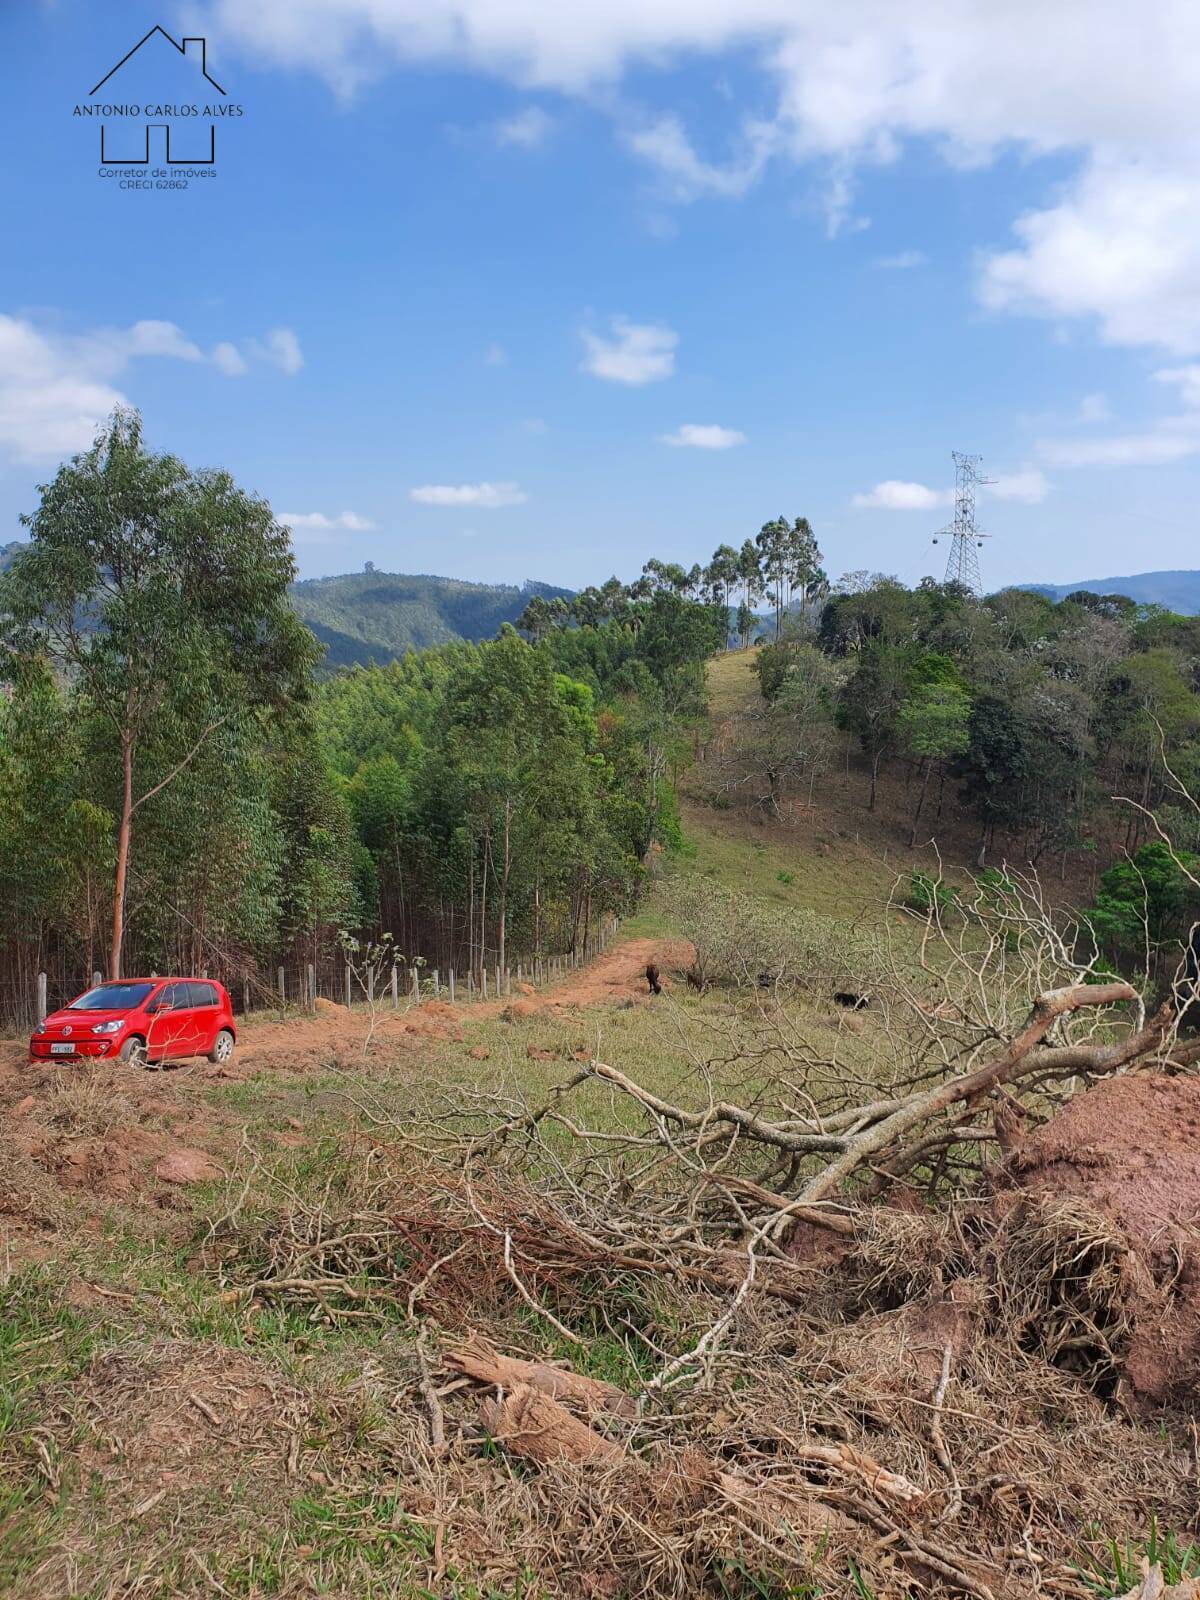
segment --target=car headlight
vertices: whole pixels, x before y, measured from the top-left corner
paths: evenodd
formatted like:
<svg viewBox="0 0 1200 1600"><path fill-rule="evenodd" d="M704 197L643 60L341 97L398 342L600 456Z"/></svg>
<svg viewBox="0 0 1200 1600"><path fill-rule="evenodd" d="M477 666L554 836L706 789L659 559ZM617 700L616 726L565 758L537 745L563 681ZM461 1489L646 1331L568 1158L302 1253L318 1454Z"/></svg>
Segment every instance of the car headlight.
<svg viewBox="0 0 1200 1600"><path fill-rule="evenodd" d="M122 1022L119 1018L95 1024L90 1031L94 1034L112 1034L121 1030Z"/></svg>

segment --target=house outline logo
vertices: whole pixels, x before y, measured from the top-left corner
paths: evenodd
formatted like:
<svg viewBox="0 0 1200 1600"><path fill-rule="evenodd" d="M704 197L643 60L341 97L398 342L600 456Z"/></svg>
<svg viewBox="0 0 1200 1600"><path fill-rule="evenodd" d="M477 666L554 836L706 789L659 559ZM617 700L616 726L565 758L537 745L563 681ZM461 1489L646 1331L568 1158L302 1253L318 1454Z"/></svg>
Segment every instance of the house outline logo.
<svg viewBox="0 0 1200 1600"><path fill-rule="evenodd" d="M213 167L216 160L215 119L242 116L242 106L229 104L227 91L208 70L206 37L184 34L179 40L157 23L90 89L88 98L94 104L75 108L75 116L100 117L100 169L116 167L149 167L153 160L169 167ZM160 103L154 97L144 102L96 102L96 97L110 85L109 94L118 94L114 81L138 56L145 65L145 52L161 51L169 45L164 67L168 72L185 63L198 74L189 81L189 90L198 84L207 103ZM162 129L165 158L151 155L152 132ZM163 65L155 61L154 73L163 72ZM139 135L134 123L141 123L139 149ZM186 153L178 153L181 142Z"/></svg>

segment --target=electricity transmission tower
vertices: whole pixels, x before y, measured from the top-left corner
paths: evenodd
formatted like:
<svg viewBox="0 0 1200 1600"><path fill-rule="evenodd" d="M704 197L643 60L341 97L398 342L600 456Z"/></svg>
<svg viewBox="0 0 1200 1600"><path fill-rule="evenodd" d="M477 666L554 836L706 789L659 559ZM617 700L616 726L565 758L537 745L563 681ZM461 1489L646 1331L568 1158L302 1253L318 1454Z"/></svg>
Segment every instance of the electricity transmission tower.
<svg viewBox="0 0 1200 1600"><path fill-rule="evenodd" d="M945 583L956 582L976 596L982 596L982 586L978 550L987 536L976 527L975 516L976 486L993 481L983 477L980 472L981 456L954 451L952 455L956 470L955 511L953 522L934 536L934 544L941 537L950 537L951 543L945 574Z"/></svg>

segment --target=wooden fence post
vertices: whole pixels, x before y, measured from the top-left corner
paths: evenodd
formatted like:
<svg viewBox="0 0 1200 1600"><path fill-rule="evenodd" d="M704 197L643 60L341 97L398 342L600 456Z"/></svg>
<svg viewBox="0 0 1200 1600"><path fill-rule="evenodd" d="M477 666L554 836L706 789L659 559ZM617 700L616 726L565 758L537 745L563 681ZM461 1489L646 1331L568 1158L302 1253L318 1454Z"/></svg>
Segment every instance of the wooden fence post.
<svg viewBox="0 0 1200 1600"><path fill-rule="evenodd" d="M345 968L345 1004L348 1011L351 1007L352 1003L352 973L350 965L348 961Z"/></svg>
<svg viewBox="0 0 1200 1600"><path fill-rule="evenodd" d="M307 984L307 1007L311 1012L316 1010L316 987L315 968L313 963L309 963L306 968Z"/></svg>
<svg viewBox="0 0 1200 1600"><path fill-rule="evenodd" d="M102 975L99 970L94 970L92 974L92 983L93 987L98 987L102 982Z"/></svg>
<svg viewBox="0 0 1200 1600"><path fill-rule="evenodd" d="M242 981L242 1009L243 1015L248 1014L250 1009L250 991L248 975L243 972Z"/></svg>
<svg viewBox="0 0 1200 1600"><path fill-rule="evenodd" d="M481 966L481 977L482 999L487 1000L487 972L486 965Z"/></svg>
<svg viewBox="0 0 1200 1600"><path fill-rule="evenodd" d="M450 1004L453 1005L455 1001L455 972L452 967L449 972L449 996Z"/></svg>
<svg viewBox="0 0 1200 1600"><path fill-rule="evenodd" d="M501 998L503 991L501 977L501 968L498 962L495 969L495 994L497 998Z"/></svg>
<svg viewBox="0 0 1200 1600"><path fill-rule="evenodd" d="M390 981L392 1009L394 1010L398 1008L398 968L393 964Z"/></svg>
<svg viewBox="0 0 1200 1600"><path fill-rule="evenodd" d="M418 967L414 965L412 969L412 991L413 999L415 1004L420 1004L420 988L419 971Z"/></svg>
<svg viewBox="0 0 1200 1600"><path fill-rule="evenodd" d="M282 965L278 967L277 977L279 994L281 1007L286 1006L286 989L285 970Z"/></svg>
<svg viewBox="0 0 1200 1600"><path fill-rule="evenodd" d="M44 1023L48 1012L47 997L47 974L42 972L37 975L36 1010L36 1019L39 1026Z"/></svg>

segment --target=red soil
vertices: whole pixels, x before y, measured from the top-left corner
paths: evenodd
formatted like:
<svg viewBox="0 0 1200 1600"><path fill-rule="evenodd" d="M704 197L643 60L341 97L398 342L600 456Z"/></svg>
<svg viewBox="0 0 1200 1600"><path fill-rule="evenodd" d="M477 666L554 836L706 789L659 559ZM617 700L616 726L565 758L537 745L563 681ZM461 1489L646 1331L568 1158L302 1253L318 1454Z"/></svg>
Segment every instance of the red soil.
<svg viewBox="0 0 1200 1600"><path fill-rule="evenodd" d="M1139 1408L1194 1401L1200 1379L1200 1101L1200 1080L1147 1074L1113 1078L1072 1099L1048 1124L1017 1143L1000 1183L1047 1196L1077 1195L1114 1222L1128 1241L1131 1259L1129 1300L1124 1308L1132 1323L1132 1334L1123 1355L1121 1376L1129 1401ZM1007 1195L997 1196L1002 1214Z"/></svg>

